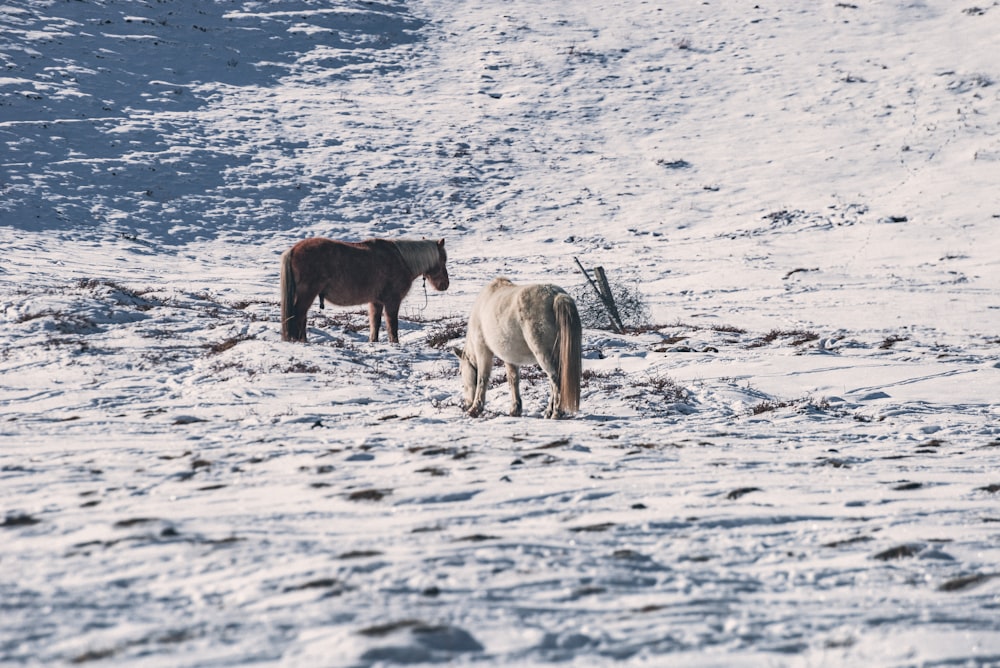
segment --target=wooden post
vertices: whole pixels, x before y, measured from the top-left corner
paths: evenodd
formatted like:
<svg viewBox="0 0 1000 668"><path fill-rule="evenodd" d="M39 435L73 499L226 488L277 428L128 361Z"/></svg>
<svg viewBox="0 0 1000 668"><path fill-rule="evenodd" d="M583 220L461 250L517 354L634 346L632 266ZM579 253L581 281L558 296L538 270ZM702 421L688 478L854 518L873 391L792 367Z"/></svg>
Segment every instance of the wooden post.
<svg viewBox="0 0 1000 668"><path fill-rule="evenodd" d="M604 301L610 316L619 333L624 332L624 327L613 295L603 267L599 266L594 268L594 273L597 280L597 285L604 297Z"/></svg>
<svg viewBox="0 0 1000 668"><path fill-rule="evenodd" d="M603 283L607 290L607 297L600 289L580 262L578 258L574 257L575 262L597 295L608 314L611 322L612 329L617 333L624 333L624 328L621 322L613 297L611 296L610 289L607 284L607 280L602 268L600 268L600 275L604 277Z"/></svg>

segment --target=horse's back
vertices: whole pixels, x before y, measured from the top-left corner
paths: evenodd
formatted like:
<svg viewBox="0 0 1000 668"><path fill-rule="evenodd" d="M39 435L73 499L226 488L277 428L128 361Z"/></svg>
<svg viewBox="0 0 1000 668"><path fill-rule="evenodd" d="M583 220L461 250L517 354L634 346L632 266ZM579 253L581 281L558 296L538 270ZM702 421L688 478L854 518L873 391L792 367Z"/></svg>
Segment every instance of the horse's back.
<svg viewBox="0 0 1000 668"><path fill-rule="evenodd" d="M483 289L476 303L493 304L493 308L498 312L507 309L516 308L526 313L544 310L549 307L557 294L566 294L565 290L555 284L537 284L517 285L505 278L496 278Z"/></svg>
<svg viewBox="0 0 1000 668"><path fill-rule="evenodd" d="M333 253L363 254L368 252L374 242L379 240L372 239L361 242L352 242L335 240L324 237L312 237L301 240L292 246L291 251L294 255L328 254Z"/></svg>

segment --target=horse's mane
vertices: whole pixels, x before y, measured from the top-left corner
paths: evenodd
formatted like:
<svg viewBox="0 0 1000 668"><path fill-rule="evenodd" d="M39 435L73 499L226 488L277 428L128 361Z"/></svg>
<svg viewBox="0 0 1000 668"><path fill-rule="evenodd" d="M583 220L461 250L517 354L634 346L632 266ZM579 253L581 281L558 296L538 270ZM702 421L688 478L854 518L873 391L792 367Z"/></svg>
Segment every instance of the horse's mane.
<svg viewBox="0 0 1000 668"><path fill-rule="evenodd" d="M415 275L420 275L435 267L439 264L439 250L437 242L433 240L413 240L402 239L393 241L411 272Z"/></svg>

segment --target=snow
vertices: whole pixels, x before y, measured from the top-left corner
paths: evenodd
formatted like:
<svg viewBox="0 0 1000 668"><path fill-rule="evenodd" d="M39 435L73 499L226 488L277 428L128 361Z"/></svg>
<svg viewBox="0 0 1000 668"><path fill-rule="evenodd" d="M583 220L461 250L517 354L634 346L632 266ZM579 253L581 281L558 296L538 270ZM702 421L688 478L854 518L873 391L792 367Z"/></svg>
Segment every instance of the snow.
<svg viewBox="0 0 1000 668"><path fill-rule="evenodd" d="M947 2L732 3L349 1L59 3L19 0L0 7L0 240L6 252L0 266L0 663L15 665L627 665L634 666L995 665L1000 663L1000 484L995 465L1000 439L1000 194L1000 6ZM523 371L525 418L509 418L501 368L481 419L462 415L455 356L474 296L493 277L552 282L586 295L574 258L639 291L649 312L646 326L618 335L592 324L585 332L582 411L566 421L540 419L548 389L536 372ZM444 294L415 285L403 307L399 346L367 342L364 309L312 309L309 345L279 341L276 261L294 241L312 235L446 238L452 284Z"/></svg>

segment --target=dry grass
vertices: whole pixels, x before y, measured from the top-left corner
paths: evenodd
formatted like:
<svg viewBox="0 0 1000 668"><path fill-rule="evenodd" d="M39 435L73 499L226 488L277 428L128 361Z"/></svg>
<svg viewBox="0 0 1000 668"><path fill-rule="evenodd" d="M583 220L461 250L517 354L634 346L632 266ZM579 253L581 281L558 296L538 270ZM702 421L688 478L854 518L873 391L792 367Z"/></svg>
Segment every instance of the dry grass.
<svg viewBox="0 0 1000 668"><path fill-rule="evenodd" d="M793 346L800 346L804 344L818 339L819 335L813 332L806 330L783 330L773 329L761 338L747 346L747 348L753 348L762 347L783 339L790 339L789 344Z"/></svg>
<svg viewBox="0 0 1000 668"><path fill-rule="evenodd" d="M829 401L825 399L821 399L817 400L811 397L806 397L801 399L792 401L784 400L764 400L756 404L750 408L749 414L755 416L780 410L786 408L794 408L800 412L806 412L813 411L826 412L831 409L831 405Z"/></svg>
<svg viewBox="0 0 1000 668"><path fill-rule="evenodd" d="M906 336L897 335L893 335L884 339L878 348L885 350L891 349L895 344L907 340Z"/></svg>
<svg viewBox="0 0 1000 668"><path fill-rule="evenodd" d="M453 318L438 320L437 325L428 334L425 339L426 344L432 348L441 349L451 341L455 339L463 338L466 333L466 324L464 319Z"/></svg>
<svg viewBox="0 0 1000 668"><path fill-rule="evenodd" d="M256 339L256 337L250 335L242 334L228 338L216 343L206 344L209 354L219 354L234 347L244 341Z"/></svg>

